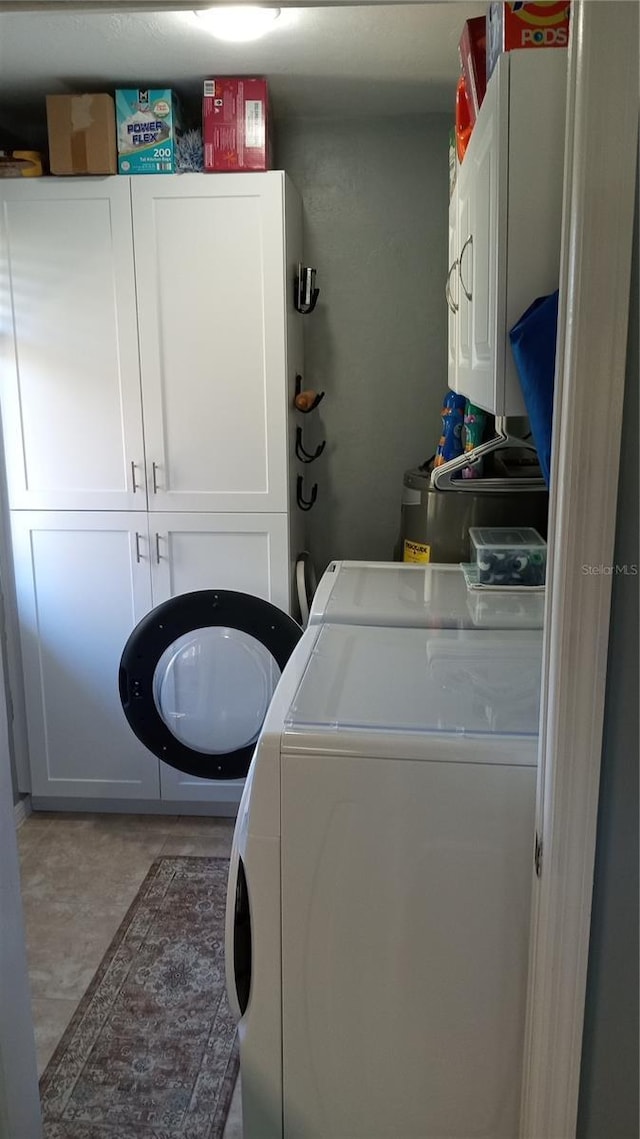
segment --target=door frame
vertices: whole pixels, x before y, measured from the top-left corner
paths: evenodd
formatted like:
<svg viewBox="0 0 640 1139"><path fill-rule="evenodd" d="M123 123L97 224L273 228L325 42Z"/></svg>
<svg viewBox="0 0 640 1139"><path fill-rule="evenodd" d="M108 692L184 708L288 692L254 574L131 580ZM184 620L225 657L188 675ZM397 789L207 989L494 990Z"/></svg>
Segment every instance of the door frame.
<svg viewBox="0 0 640 1139"><path fill-rule="evenodd" d="M612 566L626 350L637 123L637 5L596 0L574 0L570 48L562 256L549 538L549 568L541 707L540 772L537 820L542 846L542 875L534 880L529 997L521 1139L575 1136L588 957L612 578L605 573L583 573L582 566ZM47 9L179 8L199 6L191 0L76 0L76 4L47 0ZM35 0L0 2L0 10L36 10L45 6ZM19 1086L12 1082L4 1090L11 1111ZM299 6L308 0L279 0L281 6ZM11 794L2 782L0 800ZM601 469L593 461L594 455L603 455ZM6 981L0 957L0 986ZM311 0L317 7L332 0ZM22 1029L29 1019L23 1009ZM6 762L0 755L0 775Z"/></svg>
<svg viewBox="0 0 640 1139"><path fill-rule="evenodd" d="M0 657L0 974L0 1116L0 1135L18 1139L41 1139L42 1132L35 1045L32 1020L24 932L9 753L9 741L3 665Z"/></svg>
<svg viewBox="0 0 640 1139"><path fill-rule="evenodd" d="M612 580L621 434L626 362L638 123L638 10L636 4L574 0L570 37L560 289L554 406L546 614L544 635L536 838L541 861L539 878L534 872L528 1004L520 1139L568 1138L576 1132L595 856Z"/></svg>

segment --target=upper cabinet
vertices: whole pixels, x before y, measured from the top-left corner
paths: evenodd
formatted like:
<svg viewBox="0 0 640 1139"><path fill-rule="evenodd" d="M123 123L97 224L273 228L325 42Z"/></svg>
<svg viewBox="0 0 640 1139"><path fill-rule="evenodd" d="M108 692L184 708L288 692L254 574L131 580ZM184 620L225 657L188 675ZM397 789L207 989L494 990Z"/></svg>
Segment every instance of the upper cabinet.
<svg viewBox="0 0 640 1139"><path fill-rule="evenodd" d="M0 324L3 347L2 409L10 504L13 509L244 511L286 511L288 507L287 392L295 383L287 357L287 290L293 279L293 265L287 263L285 206L300 211L297 197L281 171L262 174L154 176L134 178L20 180L1 184L3 284Z"/></svg>
<svg viewBox="0 0 640 1139"><path fill-rule="evenodd" d="M13 508L146 510L136 306L129 179L5 179L0 186L0 380L9 501Z"/></svg>
<svg viewBox="0 0 640 1139"><path fill-rule="evenodd" d="M243 174L187 177L149 176L131 180L146 454L149 471L149 510L282 511L287 509L286 319L286 291L283 174Z"/></svg>
<svg viewBox="0 0 640 1139"><path fill-rule="evenodd" d="M449 385L479 406L501 417L527 414L508 338L509 330L535 299L558 288L562 210L567 54L563 49L514 51L502 55L493 74L460 169L450 205L447 301L449 308Z"/></svg>

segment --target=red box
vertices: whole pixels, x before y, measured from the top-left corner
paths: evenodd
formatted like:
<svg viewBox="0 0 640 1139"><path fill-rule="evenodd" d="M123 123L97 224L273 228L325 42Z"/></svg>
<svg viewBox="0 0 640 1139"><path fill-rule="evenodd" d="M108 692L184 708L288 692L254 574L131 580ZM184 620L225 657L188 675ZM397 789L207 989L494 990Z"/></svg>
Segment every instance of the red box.
<svg viewBox="0 0 640 1139"><path fill-rule="evenodd" d="M205 172L266 171L271 168L268 89L266 78L259 77L223 77L204 81L203 116L204 167Z"/></svg>
<svg viewBox="0 0 640 1139"><path fill-rule="evenodd" d="M486 48L487 80L491 75L501 52L524 48L567 47L569 39L570 0L539 0L535 2L509 2L492 2L489 6L486 19Z"/></svg>
<svg viewBox="0 0 640 1139"><path fill-rule="evenodd" d="M486 88L486 18L482 16L465 21L458 48L461 67L465 78L465 85L468 98L471 124L473 126L483 100Z"/></svg>

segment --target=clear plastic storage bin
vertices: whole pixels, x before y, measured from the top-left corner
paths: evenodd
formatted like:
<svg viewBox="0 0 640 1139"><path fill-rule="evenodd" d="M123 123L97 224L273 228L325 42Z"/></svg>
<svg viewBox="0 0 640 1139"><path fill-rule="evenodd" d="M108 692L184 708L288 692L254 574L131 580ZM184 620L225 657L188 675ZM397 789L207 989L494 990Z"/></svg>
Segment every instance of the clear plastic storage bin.
<svg viewBox="0 0 640 1139"><path fill-rule="evenodd" d="M471 551L471 560L476 562L479 584L490 586L524 586L539 587L545 584L547 545L536 529L528 528L470 527L469 532Z"/></svg>

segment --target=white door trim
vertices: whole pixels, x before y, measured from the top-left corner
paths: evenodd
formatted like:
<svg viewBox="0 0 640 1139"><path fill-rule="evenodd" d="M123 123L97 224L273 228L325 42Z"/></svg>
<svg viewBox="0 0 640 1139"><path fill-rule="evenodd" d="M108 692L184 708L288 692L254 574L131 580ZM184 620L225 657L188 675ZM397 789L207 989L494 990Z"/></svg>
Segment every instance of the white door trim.
<svg viewBox="0 0 640 1139"><path fill-rule="evenodd" d="M20 886L10 767L7 716L2 664L0 659L0 1011L0 1135L13 1139L42 1139L35 1046L31 1012Z"/></svg>
<svg viewBox="0 0 640 1139"><path fill-rule="evenodd" d="M626 356L638 119L638 7L634 4L575 1L572 11L565 161L564 215L553 441L549 557L541 719L537 831L542 840L542 876L534 879L528 1013L521 1139L571 1139L576 1131L595 851L612 577L599 567L612 567Z"/></svg>

